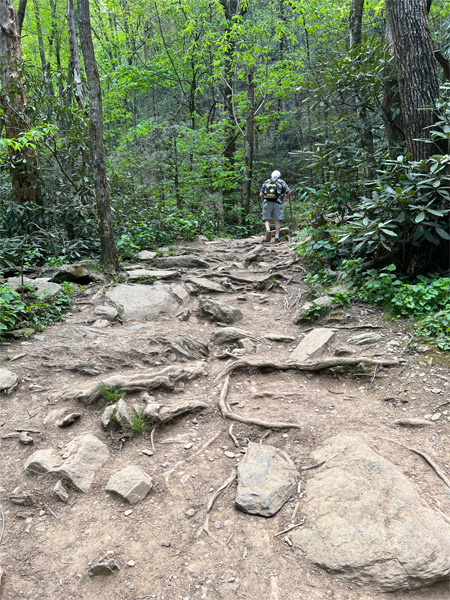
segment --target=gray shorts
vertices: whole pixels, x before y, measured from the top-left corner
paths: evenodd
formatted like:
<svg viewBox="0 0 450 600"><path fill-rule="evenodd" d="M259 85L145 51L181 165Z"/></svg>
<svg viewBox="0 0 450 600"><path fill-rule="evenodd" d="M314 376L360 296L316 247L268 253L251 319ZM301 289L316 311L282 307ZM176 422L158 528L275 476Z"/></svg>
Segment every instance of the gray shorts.
<svg viewBox="0 0 450 600"><path fill-rule="evenodd" d="M263 220L268 220L273 219L281 221L283 217L283 204L266 200L263 204Z"/></svg>

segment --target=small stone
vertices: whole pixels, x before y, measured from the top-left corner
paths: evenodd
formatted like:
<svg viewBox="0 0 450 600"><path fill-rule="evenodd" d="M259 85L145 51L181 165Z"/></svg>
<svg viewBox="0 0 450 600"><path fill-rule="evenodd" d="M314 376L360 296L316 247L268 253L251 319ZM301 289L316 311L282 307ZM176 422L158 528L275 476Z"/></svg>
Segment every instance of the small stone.
<svg viewBox="0 0 450 600"><path fill-rule="evenodd" d="M110 321L114 321L118 315L118 311L115 307L107 305L97 306L94 310L94 314L104 320Z"/></svg>
<svg viewBox="0 0 450 600"><path fill-rule="evenodd" d="M171 546L171 542L169 540L165 540L161 542L161 546L165 547L169 547Z"/></svg>
<svg viewBox="0 0 450 600"><path fill-rule="evenodd" d="M192 518L196 513L195 509L194 508L190 508L185 511L185 516L188 518Z"/></svg>
<svg viewBox="0 0 450 600"><path fill-rule="evenodd" d="M221 529L223 526L221 522L219 521L215 521L214 524L214 528L217 529Z"/></svg>
<svg viewBox="0 0 450 600"><path fill-rule="evenodd" d="M131 560L127 562L127 566L132 567L134 567L136 563L134 562L136 561Z"/></svg>
<svg viewBox="0 0 450 600"><path fill-rule="evenodd" d="M21 432L18 439L20 440L18 441L24 445L30 445L34 444L34 441L32 437L26 432Z"/></svg>
<svg viewBox="0 0 450 600"><path fill-rule="evenodd" d="M153 451L148 449L144 449L142 452L142 454L147 455L145 456L149 456L149 457L154 455L154 452Z"/></svg>
<svg viewBox="0 0 450 600"><path fill-rule="evenodd" d="M430 417L431 421L437 421L441 416L441 412L440 414L439 412L434 414Z"/></svg>
<svg viewBox="0 0 450 600"><path fill-rule="evenodd" d="M61 480L57 482L52 491L52 495L62 502L66 504L69 498L69 495Z"/></svg>
<svg viewBox="0 0 450 600"><path fill-rule="evenodd" d="M437 388L432 388L430 389L431 393L435 394L439 394L443 391L441 389Z"/></svg>
<svg viewBox="0 0 450 600"><path fill-rule="evenodd" d="M153 483L152 478L137 466L127 466L110 477L106 487L107 491L114 493L130 503L135 504L139 502L150 492Z"/></svg>
<svg viewBox="0 0 450 600"><path fill-rule="evenodd" d="M224 455L229 458L235 458L235 454L232 452L228 451L224 451Z"/></svg>
<svg viewBox="0 0 450 600"><path fill-rule="evenodd" d="M126 516L130 516L133 512L133 510L131 509L127 509L129 510L124 511L124 515Z"/></svg>
<svg viewBox="0 0 450 600"><path fill-rule="evenodd" d="M189 443L184 445L184 449L187 450L191 449L193 445L192 443Z"/></svg>
<svg viewBox="0 0 450 600"><path fill-rule="evenodd" d="M73 413L70 413L60 420L56 421L57 426L61 428L64 428L69 426L81 418L81 413L75 412L71 412Z"/></svg>
<svg viewBox="0 0 450 600"><path fill-rule="evenodd" d="M115 572L119 571L119 566L116 561L112 560L108 560L106 561L97 563L90 568L89 572L91 576L102 575L110 575Z"/></svg>
<svg viewBox="0 0 450 600"><path fill-rule="evenodd" d="M234 576L230 576L232 577L229 577L228 582L231 583L235 581L235 577Z"/></svg>
<svg viewBox="0 0 450 600"><path fill-rule="evenodd" d="M18 487L13 490L9 496L10 501L14 504L24 506L33 506L37 504L36 499L34 495L29 492L22 490Z"/></svg>

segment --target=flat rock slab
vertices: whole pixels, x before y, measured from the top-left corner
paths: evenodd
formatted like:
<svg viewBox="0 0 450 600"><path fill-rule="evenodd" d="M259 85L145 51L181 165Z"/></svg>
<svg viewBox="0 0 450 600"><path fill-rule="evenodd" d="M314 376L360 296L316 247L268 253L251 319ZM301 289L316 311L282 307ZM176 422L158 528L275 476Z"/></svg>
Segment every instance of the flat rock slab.
<svg viewBox="0 0 450 600"><path fill-rule="evenodd" d="M9 370L0 368L0 392L10 393L18 384L18 376L13 372Z"/></svg>
<svg viewBox="0 0 450 600"><path fill-rule="evenodd" d="M163 257L155 258L152 262L153 265L165 268L201 268L206 269L210 267L209 263L193 255L184 255L180 256L168 257Z"/></svg>
<svg viewBox="0 0 450 600"><path fill-rule="evenodd" d="M185 281L192 283L202 289L208 292L226 293L226 289L220 284L210 280L206 278L197 277L193 276L188 276Z"/></svg>
<svg viewBox="0 0 450 600"><path fill-rule="evenodd" d="M23 284L22 281L22 277L11 277L6 280L6 282L12 289L16 290L24 285L36 288L39 293L43 295L50 296L54 296L58 294L63 290L60 284L54 283L42 278L31 279L23 276Z"/></svg>
<svg viewBox="0 0 450 600"><path fill-rule="evenodd" d="M137 280L143 278L153 278L162 280L167 279L172 279L180 276L179 271L167 270L161 270L139 269L128 271L128 276L131 281Z"/></svg>
<svg viewBox="0 0 450 600"><path fill-rule="evenodd" d="M136 259L137 258L144 261L149 260L154 260L152 259L156 258L156 252L153 251L143 250L136 255Z"/></svg>
<svg viewBox="0 0 450 600"><path fill-rule="evenodd" d="M96 339L101 336L110 338L111 334L101 329L79 325L69 326L71 325L61 328L58 334L60 338L61 337L72 340L91 339Z"/></svg>
<svg viewBox="0 0 450 600"><path fill-rule="evenodd" d="M169 293L170 287L161 284L150 286L142 284L132 285L121 284L109 290L105 295L108 302L117 308L122 314L123 320L152 320L157 318L160 313L170 313L178 309L178 303Z"/></svg>
<svg viewBox="0 0 450 600"><path fill-rule="evenodd" d="M376 343L383 337L379 334L373 333L362 333L364 334L359 334L352 337L348 340L349 344L359 345L372 344Z"/></svg>
<svg viewBox="0 0 450 600"><path fill-rule="evenodd" d="M59 474L64 478L68 479L74 486L82 492L87 493L91 486L96 473L109 458L109 452L107 446L97 438L89 433L72 440L67 446L65 455L69 455L64 462L60 466L53 468L50 472Z"/></svg>
<svg viewBox="0 0 450 600"><path fill-rule="evenodd" d="M291 343L295 341L294 337L283 334L268 333L270 334L264 334L264 338L274 342L287 343Z"/></svg>
<svg viewBox="0 0 450 600"><path fill-rule="evenodd" d="M316 328L305 336L305 337L294 350L291 355L292 359L299 362L303 362L308 359L317 357L322 355L325 348L328 343L334 335L334 331L327 328Z"/></svg>
<svg viewBox="0 0 450 600"><path fill-rule="evenodd" d="M258 444L250 442L244 459L237 466L238 483L235 501L236 507L245 512L266 517L273 516L289 499L295 493L297 488L298 472L293 462L285 452L269 445Z"/></svg>
<svg viewBox="0 0 450 600"><path fill-rule="evenodd" d="M210 338L211 343L215 345L222 345L226 344L233 343L244 338L253 338L252 333L236 328L228 327L224 327L224 328L213 331Z"/></svg>
<svg viewBox="0 0 450 600"><path fill-rule="evenodd" d="M111 476L106 486L106 490L116 494L131 504L135 504L142 500L148 494L152 487L152 478L148 475L138 466L128 466Z"/></svg>
<svg viewBox="0 0 450 600"><path fill-rule="evenodd" d="M54 449L43 449L35 452L26 460L24 467L26 473L31 474L40 474L49 472L58 467L63 462L61 456Z"/></svg>
<svg viewBox="0 0 450 600"><path fill-rule="evenodd" d="M327 440L324 446L312 454L314 461L327 463L308 481L306 492L309 502L305 505L306 525L292 534L293 543L301 549L312 562L332 572L361 583L369 583L384 591L412 589L450 580L450 527L441 515L430 508L400 470L388 460L376 453L366 444L348 436L337 436Z"/></svg>
<svg viewBox="0 0 450 600"><path fill-rule="evenodd" d="M241 311L237 308L230 306L218 301L208 298L201 298L199 301L198 312L199 316L204 317L212 321L224 323L228 324L232 324L242 319L243 316Z"/></svg>

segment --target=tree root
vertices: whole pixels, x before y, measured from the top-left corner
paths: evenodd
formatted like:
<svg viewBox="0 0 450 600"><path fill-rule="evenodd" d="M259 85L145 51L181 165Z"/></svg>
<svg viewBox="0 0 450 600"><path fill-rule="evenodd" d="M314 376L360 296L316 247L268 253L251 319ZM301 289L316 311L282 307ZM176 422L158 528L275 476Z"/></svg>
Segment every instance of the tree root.
<svg viewBox="0 0 450 600"><path fill-rule="evenodd" d="M263 371L286 370L295 370L308 372L321 370L339 366L354 366L363 363L371 365L384 366L398 366L402 364L398 361L385 359L374 359L367 357L356 357L354 358L326 358L316 362L302 363L295 362L277 363L259 359L253 360L240 360L227 366L215 379L218 380L225 376L227 376L235 371L245 369L254 369Z"/></svg>
<svg viewBox="0 0 450 600"><path fill-rule="evenodd" d="M222 491L226 489L236 478L237 474L236 469L233 470L230 476L218 489L213 495L210 500L207 507L205 520L203 524L197 532L196 536L199 537L203 531L210 537L214 539L209 529L209 514L213 507L215 501Z"/></svg>
<svg viewBox="0 0 450 600"><path fill-rule="evenodd" d="M196 452L189 456L189 459L192 459L204 451L221 435L222 431L218 431L215 435L202 445ZM185 460L185 459L179 461L170 469L163 474L166 486L169 490L169 482L171 474L173 473L180 467L184 464Z"/></svg>
<svg viewBox="0 0 450 600"><path fill-rule="evenodd" d="M275 429L296 428L300 430L301 426L295 423L271 422L255 419L243 417L232 412L226 403L226 399L229 386L229 376L227 376L220 394L219 403L219 408L223 418L225 418L249 425L254 425L260 427L271 429Z"/></svg>
<svg viewBox="0 0 450 600"><path fill-rule="evenodd" d="M239 443L236 437L233 433L233 428L234 424L231 424L228 432L235 446L235 447L239 449L240 447Z"/></svg>
<svg viewBox="0 0 450 600"><path fill-rule="evenodd" d="M99 388L99 384L103 384L109 389L119 386L123 391L128 392L145 391L158 388L163 388L169 391L173 391L177 384L184 380L191 380L205 374L205 370L202 366L194 367L169 366L155 373L142 373L135 375L115 375L104 380L95 382L87 388L83 390L68 390L63 393L63 399L68 400L77 400L87 404L91 404L102 397L102 393Z"/></svg>

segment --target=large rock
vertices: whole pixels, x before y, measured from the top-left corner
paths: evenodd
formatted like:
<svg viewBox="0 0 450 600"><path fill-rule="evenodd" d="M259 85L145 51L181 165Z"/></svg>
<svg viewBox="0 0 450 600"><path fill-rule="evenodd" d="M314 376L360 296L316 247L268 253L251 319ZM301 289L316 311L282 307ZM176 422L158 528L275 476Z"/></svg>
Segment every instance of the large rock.
<svg viewBox="0 0 450 600"><path fill-rule="evenodd" d="M243 338L253 338L251 333L237 328L225 327L226 328L219 329L212 332L210 339L211 343L215 345L221 345L233 343Z"/></svg>
<svg viewBox="0 0 450 600"><path fill-rule="evenodd" d="M155 319L162 313L170 313L178 309L178 303L169 293L170 288L162 284L157 284L150 286L142 284L132 285L121 284L110 289L105 296L108 302L117 308L122 314L123 320L140 320L144 319L151 320Z"/></svg>
<svg viewBox="0 0 450 600"><path fill-rule="evenodd" d="M141 279L172 279L180 276L179 271L169 270L160 270L138 269L128 271L128 276L130 281L135 281Z"/></svg>
<svg viewBox="0 0 450 600"><path fill-rule="evenodd" d="M85 263L81 262L65 265L57 268L56 272L51 274L50 281L58 283L65 282L75 282L81 284L87 284L94 281L104 281L104 275L98 270L92 268L92 263L88 262Z"/></svg>
<svg viewBox="0 0 450 600"><path fill-rule="evenodd" d="M41 278L31 279L23 276L23 284L22 281L22 277L11 277L6 280L6 282L14 291L24 286L35 288L37 289L37 292L45 296L54 296L58 294L63 290L60 284L49 282L48 280Z"/></svg>
<svg viewBox="0 0 450 600"><path fill-rule="evenodd" d="M152 487L152 478L137 466L128 466L111 476L106 487L107 491L117 494L123 499L132 504L136 504L148 494Z"/></svg>
<svg viewBox="0 0 450 600"><path fill-rule="evenodd" d="M316 328L305 336L305 337L292 352L291 358L296 361L302 362L308 359L317 357L322 355L325 348L328 343L334 335L334 331L326 328Z"/></svg>
<svg viewBox="0 0 450 600"><path fill-rule="evenodd" d="M50 472L59 474L70 481L74 486L82 492L87 493L91 486L96 473L109 458L109 452L107 446L90 433L82 436L75 438L69 443L66 449L66 453L67 457L63 464L51 470Z"/></svg>
<svg viewBox="0 0 450 600"><path fill-rule="evenodd" d="M14 389L18 384L18 376L13 372L9 370L0 368L0 392L8 393Z"/></svg>
<svg viewBox="0 0 450 600"><path fill-rule="evenodd" d="M294 544L301 549L311 561L327 570L362 583L370 583L384 591L410 589L450 580L450 527L441 515L430 508L400 470L389 461L372 450L367 444L346 436L337 436L328 440L322 448L313 453L314 461L326 463L307 484L306 493L309 501L304 508L307 518L306 525L292 534Z"/></svg>
<svg viewBox="0 0 450 600"><path fill-rule="evenodd" d="M266 252L265 247L261 244L259 244L252 249L244 256L243 261L247 263L249 263L257 261L261 256L263 254Z"/></svg>
<svg viewBox="0 0 450 600"><path fill-rule="evenodd" d="M152 261L152 265L167 269L178 268L200 268L207 269L210 265L205 261L193 255L181 255L183 256L166 257L162 257L156 258Z"/></svg>
<svg viewBox="0 0 450 600"><path fill-rule="evenodd" d="M232 324L242 319L242 312L237 308L229 306L219 301L208 298L200 298L198 309L199 316L208 318L209 320L223 323Z"/></svg>
<svg viewBox="0 0 450 600"><path fill-rule="evenodd" d="M244 512L269 517L274 515L289 499L296 491L297 486L298 472L293 462L285 452L269 445L258 444L250 442L245 458L239 464L237 468L238 476L238 483L235 501L235 505Z"/></svg>
<svg viewBox="0 0 450 600"><path fill-rule="evenodd" d="M112 306L104 305L100 305L96 307L95 306L94 313L95 315L103 319L105 319L109 321L113 321L117 318L118 312L116 308Z"/></svg>

